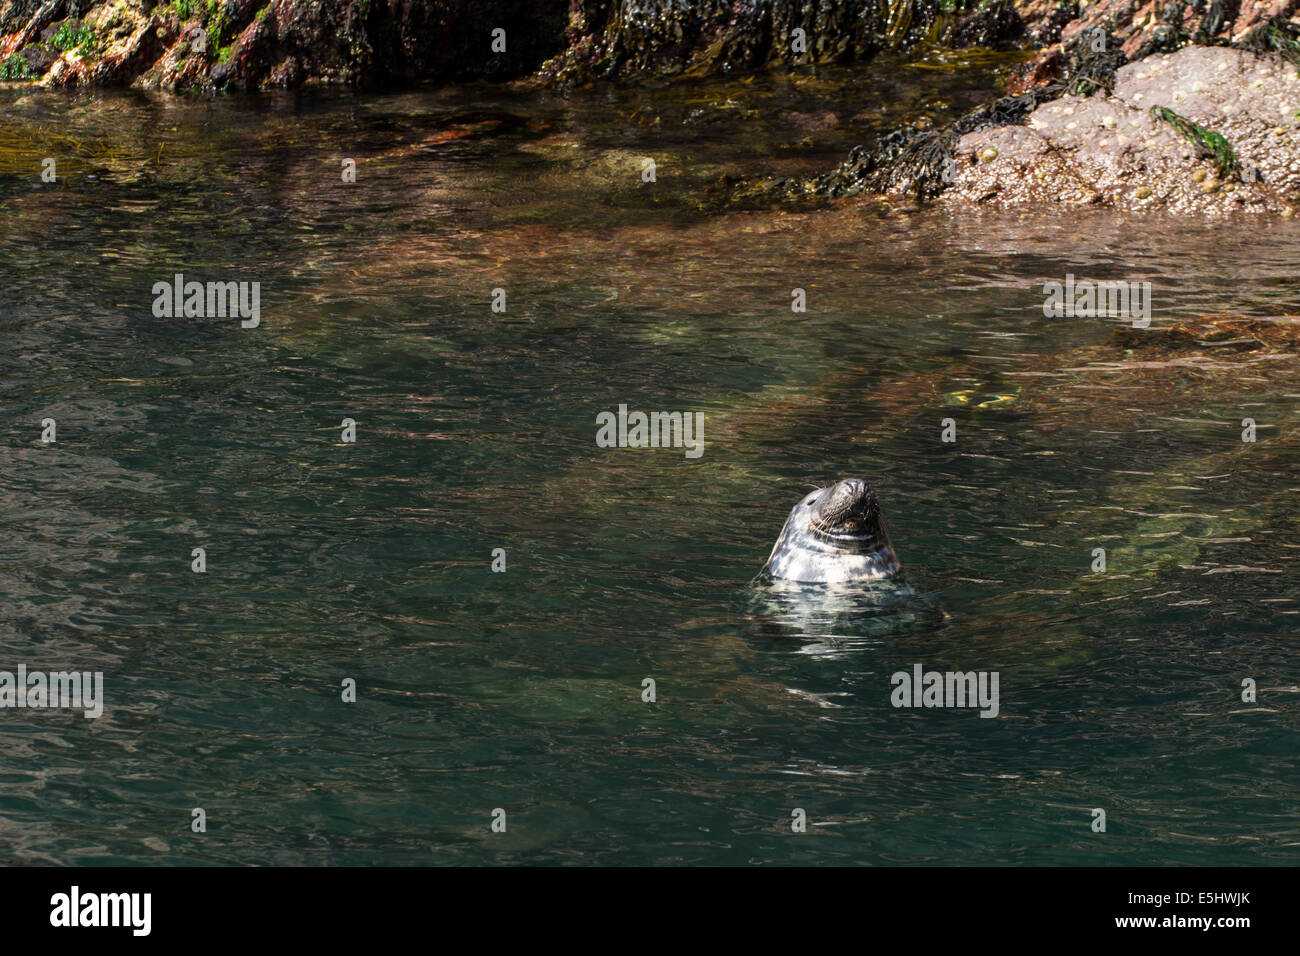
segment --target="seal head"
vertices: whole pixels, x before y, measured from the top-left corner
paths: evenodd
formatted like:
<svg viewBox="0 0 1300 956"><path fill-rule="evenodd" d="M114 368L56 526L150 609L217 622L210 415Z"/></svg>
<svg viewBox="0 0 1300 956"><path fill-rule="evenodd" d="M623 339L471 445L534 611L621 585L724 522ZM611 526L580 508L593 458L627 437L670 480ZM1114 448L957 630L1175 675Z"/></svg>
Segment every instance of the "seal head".
<svg viewBox="0 0 1300 956"><path fill-rule="evenodd" d="M868 581L885 579L898 575L901 567L891 545L875 493L862 479L849 478L811 493L794 506L764 568L766 573L777 579L815 583Z"/></svg>

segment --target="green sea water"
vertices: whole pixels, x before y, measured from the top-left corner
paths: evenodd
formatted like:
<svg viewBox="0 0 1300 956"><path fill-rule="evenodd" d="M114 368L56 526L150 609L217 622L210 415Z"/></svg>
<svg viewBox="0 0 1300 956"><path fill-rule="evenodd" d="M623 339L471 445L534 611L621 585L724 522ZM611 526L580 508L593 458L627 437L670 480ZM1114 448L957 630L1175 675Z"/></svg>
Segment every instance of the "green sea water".
<svg viewBox="0 0 1300 956"><path fill-rule="evenodd" d="M1153 330L1219 311L1272 319L1297 309L1300 227L1290 221L1206 221L1067 208L1008 213L851 203L825 209L725 209L719 199L739 179L821 171L871 134L903 121L947 121L994 92L987 66L922 70L887 62L865 71L571 94L483 87L361 96L324 92L242 99L0 90L0 669L102 671L105 714L0 709L0 860L60 864L1294 864L1300 857L1300 679L1296 666L1300 374L1294 348L1149 348L1116 338L1118 318L1044 318L1042 283L1067 276L1151 282ZM876 487L910 590L875 602L788 600L751 583L793 503L808 489L854 475ZM891 675L913 668L999 673L1000 713L891 706ZM596 415L618 408L704 413L704 451L596 447ZM154 315L152 286L186 279L260 282L261 323ZM57 182L41 183L42 158L56 159Z"/></svg>

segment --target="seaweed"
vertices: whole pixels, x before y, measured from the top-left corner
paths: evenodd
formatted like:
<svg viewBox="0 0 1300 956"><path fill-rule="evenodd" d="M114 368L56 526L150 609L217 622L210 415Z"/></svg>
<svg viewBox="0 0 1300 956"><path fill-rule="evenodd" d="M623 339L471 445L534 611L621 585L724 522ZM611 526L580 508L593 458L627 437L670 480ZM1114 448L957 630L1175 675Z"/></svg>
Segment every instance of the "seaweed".
<svg viewBox="0 0 1300 956"><path fill-rule="evenodd" d="M1276 16L1269 16L1238 43L1240 48L1263 54L1272 53L1279 55L1294 66L1300 71L1300 26Z"/></svg>
<svg viewBox="0 0 1300 956"><path fill-rule="evenodd" d="M1240 171L1233 148L1222 134L1201 126L1166 107L1156 106L1151 111L1155 117L1168 123L1187 140L1195 146L1202 157L1215 160L1220 178L1225 178L1232 174L1240 178Z"/></svg>
<svg viewBox="0 0 1300 956"><path fill-rule="evenodd" d="M1094 49L1090 41L1099 35L1086 32L1079 35L1079 42L1070 55L1069 65L1061 94L1088 96L1098 91L1111 92L1115 83L1116 71L1128 61L1116 39L1107 33L1099 34L1101 49Z"/></svg>
<svg viewBox="0 0 1300 956"><path fill-rule="evenodd" d="M972 111L941 130L898 130L880 138L872 151L857 149L849 158L854 167L847 177L839 169L825 177L831 195L860 191L883 193L907 185L918 201L933 199L953 181L956 164L954 154L957 142L961 136L987 128L1021 124L1040 103L1060 95L1056 89L1040 88L1004 98Z"/></svg>
<svg viewBox="0 0 1300 956"><path fill-rule="evenodd" d="M0 81L19 81L27 79L29 75L27 59L18 53L13 53L0 64Z"/></svg>
<svg viewBox="0 0 1300 956"><path fill-rule="evenodd" d="M959 137L988 128L1023 124L1037 106L1067 94L1088 95L1096 91L1113 89L1116 71L1127 59L1109 37L1099 50L1084 42L1077 45L1070 57L1065 79L1002 98L976 109L940 130L899 129L880 137L872 147L855 147L848 160L832 171L810 180L783 180L775 184L772 192L784 198L819 196L832 198L864 192L885 193L905 188L920 202L935 198L954 181L956 169L955 150Z"/></svg>
<svg viewBox="0 0 1300 956"><path fill-rule="evenodd" d="M873 151L860 150L855 158L851 153L850 171L836 170L817 181L831 196L863 191L885 193L907 184L918 200L931 199L938 195L952 179L954 165L953 152L958 137L950 130L924 131L900 130L881 137Z"/></svg>
<svg viewBox="0 0 1300 956"><path fill-rule="evenodd" d="M47 44L50 49L57 52L66 52L73 51L93 53L98 46L98 41L92 29L84 24L73 21L64 21L58 28Z"/></svg>

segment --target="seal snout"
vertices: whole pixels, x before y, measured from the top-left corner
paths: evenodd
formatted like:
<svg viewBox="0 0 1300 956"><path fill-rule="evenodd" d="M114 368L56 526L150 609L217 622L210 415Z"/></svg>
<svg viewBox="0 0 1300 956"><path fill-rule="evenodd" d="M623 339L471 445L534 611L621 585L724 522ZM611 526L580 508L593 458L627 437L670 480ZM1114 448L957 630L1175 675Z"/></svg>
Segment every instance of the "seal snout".
<svg viewBox="0 0 1300 956"><path fill-rule="evenodd" d="M879 507L874 491L861 479L852 478L839 481L826 491L821 506L814 514L810 522L811 530L832 534L859 535L874 533L879 517Z"/></svg>

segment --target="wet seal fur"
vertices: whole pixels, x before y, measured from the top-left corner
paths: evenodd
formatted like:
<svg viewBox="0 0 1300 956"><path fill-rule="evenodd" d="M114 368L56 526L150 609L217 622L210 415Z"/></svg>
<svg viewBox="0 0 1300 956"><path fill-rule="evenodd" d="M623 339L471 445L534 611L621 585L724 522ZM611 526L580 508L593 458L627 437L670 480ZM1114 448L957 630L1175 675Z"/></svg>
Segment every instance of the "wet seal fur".
<svg viewBox="0 0 1300 956"><path fill-rule="evenodd" d="M873 490L862 479L850 478L810 493L794 506L763 569L764 573L775 579L814 583L876 581L897 577L901 572L901 566L893 549Z"/></svg>

